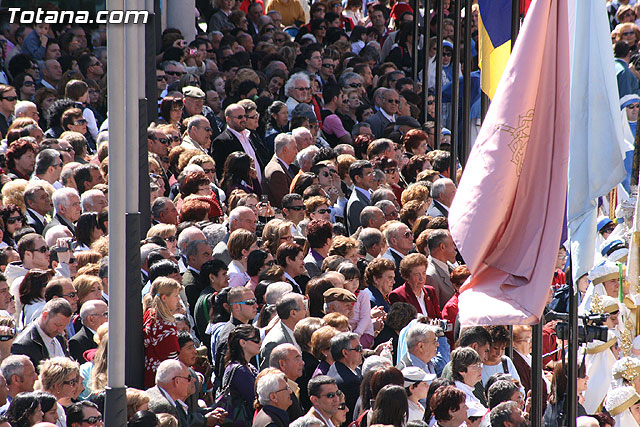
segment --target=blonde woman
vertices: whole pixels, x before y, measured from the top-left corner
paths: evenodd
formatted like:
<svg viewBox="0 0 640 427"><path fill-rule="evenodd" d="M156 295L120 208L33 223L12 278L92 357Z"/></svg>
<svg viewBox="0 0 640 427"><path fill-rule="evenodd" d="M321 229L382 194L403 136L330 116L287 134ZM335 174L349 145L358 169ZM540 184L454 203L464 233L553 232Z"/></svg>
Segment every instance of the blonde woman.
<svg viewBox="0 0 640 427"><path fill-rule="evenodd" d="M177 255L177 229L175 225L169 224L161 224L163 223L152 226L148 231L146 237L148 238L157 236L163 238L167 244L167 248L172 255Z"/></svg>
<svg viewBox="0 0 640 427"><path fill-rule="evenodd" d="M77 293L78 301L78 310L84 302L91 300L101 300L103 288L102 285L102 280L98 277L85 274L76 277L73 282L73 285Z"/></svg>
<svg viewBox="0 0 640 427"><path fill-rule="evenodd" d="M88 361L80 366L80 372L83 379L83 384L84 390L79 397L83 400L89 398L90 395L94 395L99 393L105 389L107 384L107 367L108 327L108 323L103 323L97 330L93 338L98 345L97 349L93 349L86 352L86 356Z"/></svg>
<svg viewBox="0 0 640 427"><path fill-rule="evenodd" d="M143 303L144 316L143 318L144 324L143 328L145 352L145 388L149 388L155 385L155 373L161 362L167 359L178 359L180 348L178 343L176 322L173 315L178 312L181 306L180 293L182 286L175 280L164 277L160 277L153 281L150 291L144 298Z"/></svg>
<svg viewBox="0 0 640 427"><path fill-rule="evenodd" d="M64 408L72 404L77 395L78 386L82 380L80 375L79 364L66 357L56 357L42 361L39 367L40 371L39 380L41 390L53 394L57 400L58 426L66 426L66 417Z"/></svg>

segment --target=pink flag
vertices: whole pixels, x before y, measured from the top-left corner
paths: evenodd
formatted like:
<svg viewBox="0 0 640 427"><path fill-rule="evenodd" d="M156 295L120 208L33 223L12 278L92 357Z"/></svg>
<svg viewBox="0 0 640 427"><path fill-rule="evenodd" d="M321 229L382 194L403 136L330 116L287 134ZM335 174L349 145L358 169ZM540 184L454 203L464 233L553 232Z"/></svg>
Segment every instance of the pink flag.
<svg viewBox="0 0 640 427"><path fill-rule="evenodd" d="M460 320L463 325L484 324L530 324L538 322L547 299L560 240L565 207L569 138L570 65L569 60L567 1L553 0L534 0L530 8L465 169L448 217L452 236L472 274L462 288L459 300Z"/></svg>

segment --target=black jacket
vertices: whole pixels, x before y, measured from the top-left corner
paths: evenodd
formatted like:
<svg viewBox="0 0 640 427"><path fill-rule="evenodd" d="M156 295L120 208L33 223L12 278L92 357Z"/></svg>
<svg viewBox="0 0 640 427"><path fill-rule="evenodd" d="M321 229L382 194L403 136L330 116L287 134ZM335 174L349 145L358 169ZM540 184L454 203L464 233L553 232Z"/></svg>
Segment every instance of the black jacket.
<svg viewBox="0 0 640 427"><path fill-rule="evenodd" d="M27 355L31 360L34 366L37 370L41 361L49 358L49 353L36 327L36 322L34 322L26 327L16 338L11 347L11 354L18 354ZM58 335L56 338L61 344L63 351L66 356L69 356L66 339L62 335Z"/></svg>
<svg viewBox="0 0 640 427"><path fill-rule="evenodd" d="M97 345L93 338L93 333L84 325L69 341L69 352L73 358L81 364L86 361L83 355L86 350L97 348Z"/></svg>

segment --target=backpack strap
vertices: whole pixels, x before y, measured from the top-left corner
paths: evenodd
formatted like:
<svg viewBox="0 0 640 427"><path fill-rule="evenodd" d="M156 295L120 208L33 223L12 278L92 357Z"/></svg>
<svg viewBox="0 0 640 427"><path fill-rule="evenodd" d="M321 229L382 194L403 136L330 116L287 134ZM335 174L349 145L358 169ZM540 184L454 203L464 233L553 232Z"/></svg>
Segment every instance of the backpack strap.
<svg viewBox="0 0 640 427"><path fill-rule="evenodd" d="M503 355L501 358L501 362L503 370L503 371L505 374L509 374L508 364L507 359L507 357Z"/></svg>

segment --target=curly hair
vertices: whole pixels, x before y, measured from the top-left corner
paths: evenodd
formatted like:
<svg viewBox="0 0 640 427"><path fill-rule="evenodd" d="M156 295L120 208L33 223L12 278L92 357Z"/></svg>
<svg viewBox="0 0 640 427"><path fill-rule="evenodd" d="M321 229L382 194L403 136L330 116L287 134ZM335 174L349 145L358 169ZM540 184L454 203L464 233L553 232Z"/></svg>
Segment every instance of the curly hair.
<svg viewBox="0 0 640 427"><path fill-rule="evenodd" d="M457 411L466 399L465 393L454 386L450 385L438 388L430 400L429 405L436 420L441 421L446 421L451 420L450 411Z"/></svg>
<svg viewBox="0 0 640 427"><path fill-rule="evenodd" d="M36 155L38 151L38 147L33 138L26 137L22 137L15 141L10 144L5 153L8 168L11 169L15 169L15 161L20 158L29 151L33 152L34 155Z"/></svg>

